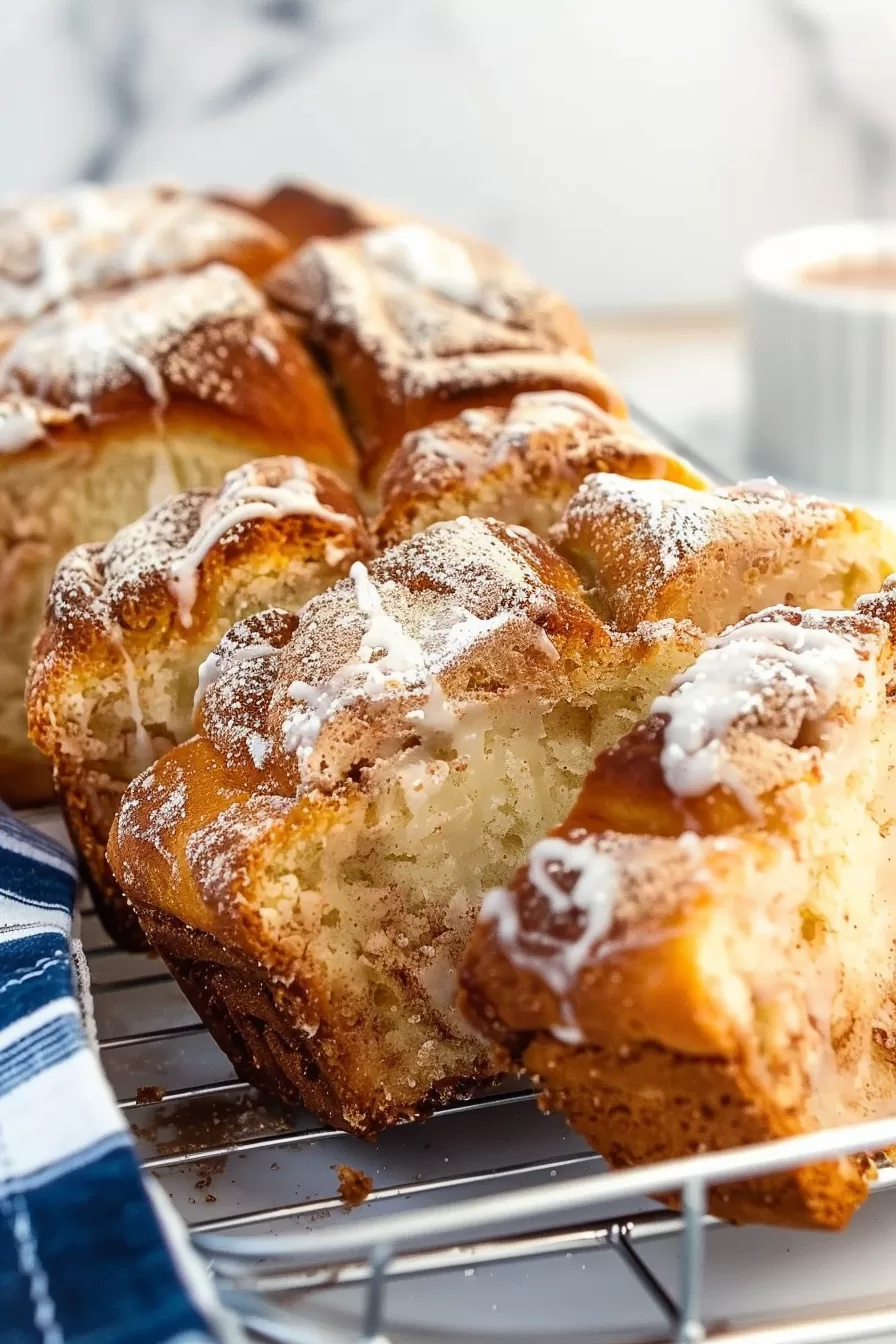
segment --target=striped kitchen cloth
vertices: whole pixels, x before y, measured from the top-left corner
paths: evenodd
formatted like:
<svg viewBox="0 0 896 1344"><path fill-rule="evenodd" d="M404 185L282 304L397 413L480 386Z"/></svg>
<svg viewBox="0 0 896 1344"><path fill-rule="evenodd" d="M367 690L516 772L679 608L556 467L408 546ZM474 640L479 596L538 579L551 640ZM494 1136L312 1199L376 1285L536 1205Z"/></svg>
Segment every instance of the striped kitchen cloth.
<svg viewBox="0 0 896 1344"><path fill-rule="evenodd" d="M0 1314L0 1339L6 1344L200 1344L234 1334L219 1315L205 1273L181 1246L187 1238L170 1234L170 1217L144 1186L127 1130L84 1027L92 1018L79 944L71 939L76 877L74 861L62 847L5 811L0 811Z"/></svg>

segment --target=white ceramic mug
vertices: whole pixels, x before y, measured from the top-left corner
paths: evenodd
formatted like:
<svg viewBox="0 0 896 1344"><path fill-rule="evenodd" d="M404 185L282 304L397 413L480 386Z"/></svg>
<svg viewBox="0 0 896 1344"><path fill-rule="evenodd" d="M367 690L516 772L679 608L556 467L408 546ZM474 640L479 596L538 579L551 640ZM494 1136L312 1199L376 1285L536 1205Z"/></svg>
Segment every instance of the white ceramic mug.
<svg viewBox="0 0 896 1344"><path fill-rule="evenodd" d="M871 502L896 500L896 224L855 223L806 229L766 240L750 252L746 265L746 326L750 384L750 453L752 465L791 484Z"/></svg>

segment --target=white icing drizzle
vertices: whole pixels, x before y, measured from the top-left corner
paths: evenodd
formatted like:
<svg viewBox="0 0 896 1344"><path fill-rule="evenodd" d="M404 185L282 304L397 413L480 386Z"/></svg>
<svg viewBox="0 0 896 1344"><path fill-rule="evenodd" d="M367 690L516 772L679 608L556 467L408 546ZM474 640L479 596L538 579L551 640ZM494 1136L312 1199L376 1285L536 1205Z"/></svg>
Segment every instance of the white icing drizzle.
<svg viewBox="0 0 896 1344"><path fill-rule="evenodd" d="M250 731L246 739L247 746L251 759L258 770L262 769L273 747L271 740L254 731Z"/></svg>
<svg viewBox="0 0 896 1344"><path fill-rule="evenodd" d="M5 407L0 403L0 453L10 453L19 451L46 437L46 432L39 415L37 408L27 403L23 403L12 407Z"/></svg>
<svg viewBox="0 0 896 1344"><path fill-rule="evenodd" d="M260 659L276 653L275 647L267 643L259 643L231 648L224 654L213 652L201 663L198 672L198 681L193 703L194 712L202 702L209 687L219 679L223 672L235 664Z"/></svg>
<svg viewBox="0 0 896 1344"><path fill-rule="evenodd" d="M780 621L770 621L735 627L713 641L691 668L674 680L672 693L656 697L650 712L668 716L660 759L665 782L671 791L681 797L700 797L719 784L727 784L747 806L755 806L726 753L724 738L733 725L760 709L771 688L783 680L802 693L810 692L819 703L817 714L830 705L846 680L854 680L862 669L856 649L846 638L830 630Z"/></svg>
<svg viewBox="0 0 896 1344"><path fill-rule="evenodd" d="M327 681L319 685L294 680L288 691L298 707L286 717L283 728L285 751L297 754L302 772L306 770L324 724L358 698L376 699L411 691L426 693L425 703L408 711L406 719L424 734L454 733L458 727L458 715L429 666L424 646L384 609L381 595L363 563L356 560L349 572L360 612L368 619L355 659L343 664ZM440 627L442 643L441 662L450 663L462 650L507 623L511 614L505 611L485 620L458 606L444 613L447 624Z"/></svg>
<svg viewBox="0 0 896 1344"><path fill-rule="evenodd" d="M279 363L279 353L274 343L261 333L254 333L251 339L251 344L268 364L275 366Z"/></svg>
<svg viewBox="0 0 896 1344"><path fill-rule="evenodd" d="M460 304L474 306L481 297L481 286L474 266L466 249L459 243L419 224L402 224L369 232L363 236L363 248L372 261L408 281L421 286Z"/></svg>
<svg viewBox="0 0 896 1344"><path fill-rule="evenodd" d="M354 661L345 664L326 682L319 686L295 680L289 687L289 696L301 706L287 716L284 725L284 746L287 751L298 754L301 766L307 765L324 723L350 701L362 696L374 697L429 683L436 697L436 714L453 717L436 684L426 673L424 651L419 641L405 631L401 624L384 610L381 597L364 564L356 560L349 572L360 612L369 619Z"/></svg>
<svg viewBox="0 0 896 1344"><path fill-rule="evenodd" d="M552 1027L552 1034L567 1044L581 1044L583 1037L568 999L578 976L598 941L605 936L612 923L618 886L617 860L597 848L592 837L584 837L578 844L559 836L548 836L534 845L530 853L527 879L546 903L550 917L582 916L577 934L571 939L556 938L543 928L531 936L532 952L526 948L517 896L503 887L490 891L483 902L481 920L495 922L497 937L513 965L537 974L556 995L563 1020ZM576 877L568 892L556 878L559 872Z"/></svg>
<svg viewBox="0 0 896 1344"><path fill-rule="evenodd" d="M120 627L110 620L107 626L110 638L121 656L125 687L134 728L135 757L138 765L142 768L152 763L154 754L151 738L146 728L139 698L139 687L133 662L125 646L124 637Z"/></svg>
<svg viewBox="0 0 896 1344"><path fill-rule="evenodd" d="M305 463L295 458L291 475L276 485L263 484L254 479L252 464L229 473L218 496L210 501L197 531L170 568L168 584L177 603L180 623L187 629L192 625L192 610L197 596L199 567L212 548L233 528L242 523L264 518L276 519L298 515L316 516L340 525L351 525L352 519L327 508L319 501Z"/></svg>

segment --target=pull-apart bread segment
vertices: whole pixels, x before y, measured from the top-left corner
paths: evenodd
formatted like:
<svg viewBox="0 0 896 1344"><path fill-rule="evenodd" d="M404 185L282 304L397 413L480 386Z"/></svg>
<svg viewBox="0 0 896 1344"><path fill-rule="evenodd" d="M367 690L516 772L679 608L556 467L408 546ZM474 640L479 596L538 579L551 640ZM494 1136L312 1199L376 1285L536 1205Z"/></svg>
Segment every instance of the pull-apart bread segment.
<svg viewBox="0 0 896 1344"><path fill-rule="evenodd" d="M266 285L272 298L295 316L330 375L360 449L366 483L373 486L406 433L476 406L507 406L519 392L561 388L582 394L605 409L624 415L623 404L591 357L587 333L573 310L559 296L536 285L526 274L492 248L438 232L420 223L404 223L340 239L313 241L272 273Z"/></svg>
<svg viewBox="0 0 896 1344"><path fill-rule="evenodd" d="M77 546L60 564L49 594L44 625L35 649L28 685L28 728L34 742L49 757L71 832L94 890L97 909L113 936L125 946L142 946L142 934L105 862L105 849L112 818L125 785L167 749L189 736L199 668L204 665L203 684L213 677L216 663L211 651L234 622L271 605L296 609L347 572L353 561L368 557L371 547L366 525L354 498L334 475L297 458L269 458L232 470L219 490L201 486L169 498L106 543Z"/></svg>
<svg viewBox="0 0 896 1344"><path fill-rule="evenodd" d="M463 1024L454 1007L455 974L484 889L509 877L532 841L565 815L597 746L613 739L693 655L699 638L693 627L669 622L628 635L613 634L593 615L574 572L544 543L525 530L493 521L462 519L434 525L316 597L296 615L271 610L236 626L219 645L197 716L198 735L170 752L127 788L111 834L109 861L148 936L243 1077L291 1101L300 1100L333 1123L366 1135L425 1111L490 1074L486 1043Z"/></svg>
<svg viewBox="0 0 896 1344"><path fill-rule="evenodd" d="M4 633L0 670L0 792L14 802L35 802L49 796L47 774L26 744L22 702L27 658L57 561L74 545L107 539L158 501L186 486L218 485L228 471L251 458L287 452L325 463L350 479L354 471L353 451L322 379L310 357L267 306L259 290L232 267L214 264L192 274L156 279L122 293L67 304L24 331L0 363L0 618Z"/></svg>
<svg viewBox="0 0 896 1344"><path fill-rule="evenodd" d="M124 288L161 275L194 271L212 262L226 262L258 282L287 254L289 243L279 231L245 211L172 186L75 187L56 194L20 197L0 206L0 346L6 346L21 328L57 306L73 299Z"/></svg>
<svg viewBox="0 0 896 1344"><path fill-rule="evenodd" d="M244 206L287 238L293 250L314 238L341 237L375 228L389 227L405 218L398 212L353 195L336 192L312 182L292 180L281 183L259 199Z"/></svg>
<svg viewBox="0 0 896 1344"><path fill-rule="evenodd" d="M488 894L461 973L463 1011L538 1080L548 1107L560 1110L613 1165L624 1166L781 1137L891 1112L896 1105L894 992L896 815L892 632L896 595L889 591L848 614L772 608L718 636L635 730L597 758L566 821L537 843L512 881ZM840 1228L865 1196L871 1161L848 1159L725 1186L712 1192L710 1208L726 1219ZM889 625L868 613L885 607Z"/></svg>
<svg viewBox="0 0 896 1344"><path fill-rule="evenodd" d="M709 484L693 467L631 424L604 411L592 400L573 392L554 390L516 395L508 406L470 409L451 419L408 434L393 456L379 484L381 507L376 528L382 546L393 545L436 521L462 516L493 517L522 525L545 537L581 484L591 474L605 471L632 478L663 478L700 491Z"/></svg>
<svg viewBox="0 0 896 1344"><path fill-rule="evenodd" d="M572 498L549 538L578 570L600 615L620 629L633 629L643 620L690 618L711 634L757 611L780 603L823 609L849 608L863 594L876 591L896 566L896 536L888 526L862 509L792 492L768 479L698 493L673 479L628 480L621 472L589 476Z"/></svg>

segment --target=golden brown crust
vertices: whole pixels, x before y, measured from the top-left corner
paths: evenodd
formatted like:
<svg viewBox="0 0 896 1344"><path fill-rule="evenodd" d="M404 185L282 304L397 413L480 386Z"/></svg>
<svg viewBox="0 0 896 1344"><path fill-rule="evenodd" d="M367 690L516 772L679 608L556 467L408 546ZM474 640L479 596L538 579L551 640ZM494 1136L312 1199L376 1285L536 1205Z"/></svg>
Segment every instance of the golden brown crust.
<svg viewBox="0 0 896 1344"><path fill-rule="evenodd" d="M887 526L864 510L789 490L769 480L698 492L673 479L624 479L629 473L592 475L578 487L550 538L583 576L603 617L619 628L629 631L645 620L690 618L712 633L767 605L780 602L821 607L850 607L861 592L876 591L896 563L896 538Z"/></svg>
<svg viewBox="0 0 896 1344"><path fill-rule="evenodd" d="M134 187L78 187L52 195L24 197L0 210L0 329L8 338L15 330L68 300L118 289L165 274L192 272L212 262L225 262L258 281L287 253L287 240L277 231L249 213L175 187L157 185Z"/></svg>
<svg viewBox="0 0 896 1344"><path fill-rule="evenodd" d="M706 489L707 481L685 462L627 422L616 419L588 399L562 390L518 395L507 407L490 407L464 411L455 419L435 424L406 436L391 460L379 484L381 510L375 526L382 546L393 545L436 520L462 516L492 516L527 527L545 536L585 478L596 472L613 472L625 477L669 479L696 490Z"/></svg>
<svg viewBox="0 0 896 1344"><path fill-rule="evenodd" d="M323 380L307 353L266 306L260 292L234 268L215 264L189 275L160 278L115 295L73 303L37 322L19 337L0 364L0 391L26 394L65 409L76 405L93 423L107 426L111 420L141 421L159 432L203 428L212 433L217 422L247 438L247 454L293 451L354 479L355 455Z"/></svg>
<svg viewBox="0 0 896 1344"><path fill-rule="evenodd" d="M340 237L373 228L385 227L399 221L402 217L400 213L355 196L336 192L312 182L291 180L274 187L264 197L255 200L245 207L288 239L293 248L299 248L314 237Z"/></svg>
<svg viewBox="0 0 896 1344"><path fill-rule="evenodd" d="M520 392L561 388L582 394L613 413L624 414L623 404L591 357L587 333L575 313L557 295L538 287L522 272L487 245L466 243L413 222L342 239L313 241L271 275L267 288L274 301L296 314L334 381L361 451L366 479L374 484L406 433L475 406L505 406Z"/></svg>
<svg viewBox="0 0 896 1344"><path fill-rule="evenodd" d="M105 862L105 846L116 807L128 779L180 736L189 714L178 698L193 696L196 666L220 636L221 626L273 600L301 602L370 553L371 541L357 502L333 474L295 458L267 458L230 472L220 490L195 489L170 498L107 543L78 547L61 562L48 598L45 623L34 650L27 691L31 738L51 760L68 823L95 894L97 908L113 937L124 946L138 946L137 930ZM142 706L145 721L133 721L133 705ZM167 690L155 691L153 682L167 676ZM105 687L105 700L97 704L96 687Z"/></svg>
<svg viewBox="0 0 896 1344"><path fill-rule="evenodd" d="M483 1043L445 1019L425 986L436 943L445 953L448 971L457 965L468 925L466 910L458 931L439 902L423 902L415 913L403 909L361 938L358 952L343 952L353 916L345 911L338 926L326 922L342 888L324 879L294 906L295 863L374 830L378 780L401 768L428 733L443 734L451 706L469 702L483 714L526 690L535 705L572 695L579 665L609 649L610 639L587 605L575 575L548 546L526 532L491 521L463 520L436 525L313 600L297 614L265 612L234 628L216 651L216 677L201 702L197 737L168 753L127 789L110 838L109 862L153 938L145 911L155 909L255 961L293 1026L305 1035L304 1052L341 1106L341 1124L368 1131L419 1111L491 1070ZM390 1055L374 1024L356 1006L371 967L399 986L398 1020L425 1035L418 1056ZM366 899L389 905L390 892L373 886ZM466 757L440 768L464 778ZM266 1085L282 1091L284 1067Z"/></svg>
<svg viewBox="0 0 896 1344"><path fill-rule="evenodd" d="M870 615L777 609L757 616L715 642L644 723L598 758L565 822L535 848L511 884L487 898L461 973L461 1005L467 1016L540 1079L548 1107L560 1108L610 1162L623 1165L776 1138L870 1112L896 1085L874 1045L879 973L844 950L840 984L835 957L853 919L866 935L866 958L889 957L885 901L866 908L861 892L876 889L876 864L885 862L873 771L886 780L886 760L849 776L850 749L861 752L887 712L884 688L894 653L884 625ZM866 1192L866 1165L850 1160L716 1191L711 1207L723 1217L804 1226L842 1227ZM813 962L814 911L831 925L830 964ZM824 895L827 883L853 892L854 911L841 917ZM860 866L851 870L835 825L840 815Z"/></svg>

